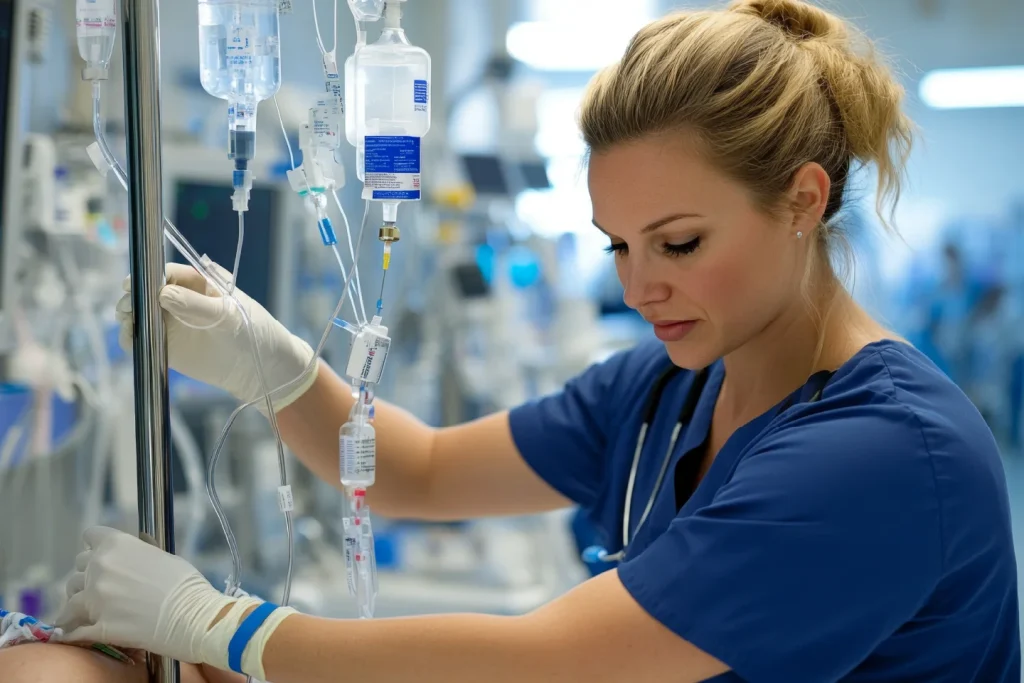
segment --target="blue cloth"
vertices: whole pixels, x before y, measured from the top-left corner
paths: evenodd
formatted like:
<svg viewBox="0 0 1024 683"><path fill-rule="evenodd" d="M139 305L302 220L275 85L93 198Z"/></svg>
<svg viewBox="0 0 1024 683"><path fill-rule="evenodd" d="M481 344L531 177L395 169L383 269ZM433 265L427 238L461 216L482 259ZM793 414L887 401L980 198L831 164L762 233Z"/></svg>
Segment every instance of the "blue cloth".
<svg viewBox="0 0 1024 683"><path fill-rule="evenodd" d="M650 514L618 569L621 581L640 606L673 632L729 665L733 671L714 680L724 682L907 682L1020 681L1021 670L1016 570L1005 479L996 445L982 418L961 391L923 355L908 345L886 340L868 346L839 368L816 402L808 402L818 387L811 381L778 406L734 432L688 500L677 502L674 472L682 457L700 456L724 373L721 361L714 365ZM647 396L656 377L671 363L662 345L655 342L638 346L584 372L560 393L517 408L509 415L514 439L525 460L555 489L582 506L613 553L621 548L623 498ZM653 487L694 374L684 370L669 383L650 431L638 471L630 531L635 528Z"/></svg>

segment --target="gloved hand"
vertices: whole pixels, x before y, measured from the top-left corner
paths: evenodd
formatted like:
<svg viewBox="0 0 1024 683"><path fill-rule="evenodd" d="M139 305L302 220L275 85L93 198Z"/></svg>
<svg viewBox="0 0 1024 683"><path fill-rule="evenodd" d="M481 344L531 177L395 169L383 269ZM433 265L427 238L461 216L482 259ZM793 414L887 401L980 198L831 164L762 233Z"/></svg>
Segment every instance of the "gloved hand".
<svg viewBox="0 0 1024 683"><path fill-rule="evenodd" d="M68 602L54 623L64 632L60 642L97 642L147 651L185 662L207 664L222 670L229 669L229 645L247 613L263 603L251 597L229 597L221 594L189 563L128 534L104 527L93 527L83 534L86 550L76 558L76 571L67 583ZM244 672L261 680L265 678L262 660L267 643L278 626L296 610L280 606L272 612L245 647L241 665Z"/></svg>
<svg viewBox="0 0 1024 683"><path fill-rule="evenodd" d="M220 593L189 563L125 533L104 527L94 527L84 533L86 550L76 558L76 571L68 581L67 590L69 601L56 619L56 625L64 631L63 642L97 642L145 650L190 663L204 662L202 644L217 616L237 601Z"/></svg>
<svg viewBox="0 0 1024 683"><path fill-rule="evenodd" d="M167 283L158 295L167 330L169 363L172 368L192 378L226 390L243 402L261 399L263 395L253 356L249 335L237 306L226 300L191 266L169 263L166 267ZM294 380L304 372L314 354L309 345L291 333L261 306L236 288L234 295L246 310L252 322L264 370L267 389L271 391ZM131 350L133 326L130 279L126 277L123 288L128 293L118 302L116 310L121 325L119 343L127 351ZM312 385L316 377L315 365L313 371L287 390L272 396L275 413L296 400ZM231 274L216 264L211 264L225 282L230 282ZM256 407L265 412L265 402L260 400Z"/></svg>

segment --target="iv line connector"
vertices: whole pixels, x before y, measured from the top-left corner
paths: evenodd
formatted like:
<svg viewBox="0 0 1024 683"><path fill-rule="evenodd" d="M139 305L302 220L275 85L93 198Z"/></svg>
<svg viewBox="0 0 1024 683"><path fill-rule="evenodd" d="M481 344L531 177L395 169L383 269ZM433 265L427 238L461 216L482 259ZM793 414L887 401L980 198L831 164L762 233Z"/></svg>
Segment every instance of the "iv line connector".
<svg viewBox="0 0 1024 683"><path fill-rule="evenodd" d="M400 240L400 230L394 222L385 222L380 229L378 237L381 242L396 242Z"/></svg>

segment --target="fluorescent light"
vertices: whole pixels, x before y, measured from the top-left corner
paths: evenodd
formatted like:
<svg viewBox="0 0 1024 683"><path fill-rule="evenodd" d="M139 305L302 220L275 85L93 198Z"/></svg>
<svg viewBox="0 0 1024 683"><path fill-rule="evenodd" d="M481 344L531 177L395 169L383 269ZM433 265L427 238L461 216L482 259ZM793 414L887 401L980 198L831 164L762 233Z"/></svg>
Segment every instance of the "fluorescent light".
<svg viewBox="0 0 1024 683"><path fill-rule="evenodd" d="M622 22L619 16L618 21L605 23L591 20L578 23L520 22L512 25L507 32L506 45L509 55L535 69L543 71L595 71L620 59L634 34L645 22Z"/></svg>
<svg viewBox="0 0 1024 683"><path fill-rule="evenodd" d="M1024 107L1024 66L1004 66L1000 67L949 69L935 70L926 74L919 84L919 94L923 102L934 109L984 108L1003 107Z"/></svg>

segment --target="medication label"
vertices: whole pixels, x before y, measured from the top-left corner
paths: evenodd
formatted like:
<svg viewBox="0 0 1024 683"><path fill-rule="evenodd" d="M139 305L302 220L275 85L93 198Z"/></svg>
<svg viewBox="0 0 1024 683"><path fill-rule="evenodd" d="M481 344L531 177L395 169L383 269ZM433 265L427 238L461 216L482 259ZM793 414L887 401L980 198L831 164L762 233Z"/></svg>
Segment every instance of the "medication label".
<svg viewBox="0 0 1024 683"><path fill-rule="evenodd" d="M255 40L256 36L256 28L252 26L234 26L231 31L226 48L226 56L228 65L234 67L248 66L252 65L256 50Z"/></svg>
<svg viewBox="0 0 1024 683"><path fill-rule="evenodd" d="M91 28L116 28L116 16L114 0L76 0L76 24L78 28L84 27Z"/></svg>
<svg viewBox="0 0 1024 683"><path fill-rule="evenodd" d="M429 88L427 80L414 80L413 84L414 96L414 111L419 112L426 112L428 103L429 93Z"/></svg>
<svg viewBox="0 0 1024 683"><path fill-rule="evenodd" d="M409 136L369 136L365 136L365 155L363 199L386 201L391 200L419 200L421 196L421 141L419 137Z"/></svg>

